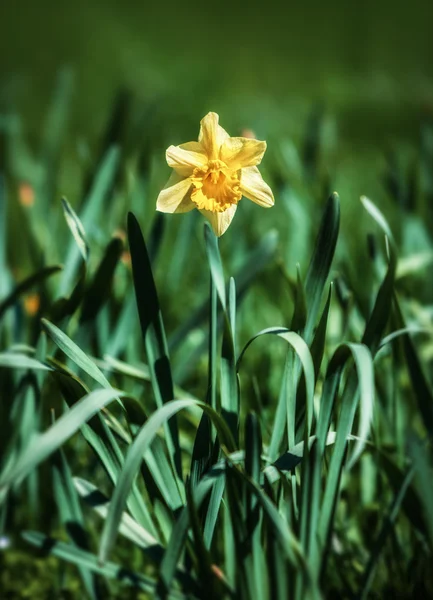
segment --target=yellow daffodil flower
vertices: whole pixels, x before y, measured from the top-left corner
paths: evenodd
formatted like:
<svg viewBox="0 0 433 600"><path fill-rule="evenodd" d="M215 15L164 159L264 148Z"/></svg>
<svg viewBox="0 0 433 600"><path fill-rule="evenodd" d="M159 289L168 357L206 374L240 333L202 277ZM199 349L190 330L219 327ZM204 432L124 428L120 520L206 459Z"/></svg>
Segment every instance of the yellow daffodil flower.
<svg viewBox="0 0 433 600"><path fill-rule="evenodd" d="M217 236L221 236L227 229L233 218L240 200L244 196L259 205L267 208L273 206L274 202L272 191L262 178L256 165L259 165L266 150L266 142L244 137L232 137L218 124L219 116L211 111L201 121L198 141L169 147L166 152L167 163L174 170L169 180L157 198L157 210L166 213L183 213L197 208L208 220Z"/></svg>

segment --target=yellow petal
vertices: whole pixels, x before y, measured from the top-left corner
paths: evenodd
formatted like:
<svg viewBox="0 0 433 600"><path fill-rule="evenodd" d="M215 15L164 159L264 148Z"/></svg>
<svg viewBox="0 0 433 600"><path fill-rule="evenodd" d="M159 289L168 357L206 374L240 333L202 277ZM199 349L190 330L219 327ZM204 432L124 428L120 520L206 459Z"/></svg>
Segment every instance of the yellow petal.
<svg viewBox="0 0 433 600"><path fill-rule="evenodd" d="M227 138L229 138L229 134L218 124L219 118L218 114L210 112L201 120L198 140L204 149L209 159L212 160L218 159L220 147Z"/></svg>
<svg viewBox="0 0 433 600"><path fill-rule="evenodd" d="M198 142L190 142L179 146L170 146L166 152L166 158L168 165L176 171L180 175L184 177L189 177L193 172L196 167L202 167L206 165L208 161L207 156L203 153L196 150L203 148Z"/></svg>
<svg viewBox="0 0 433 600"><path fill-rule="evenodd" d="M274 204L274 197L271 189L263 179L257 167L248 167L241 170L240 187L242 194L249 199L263 207L272 207Z"/></svg>
<svg viewBox="0 0 433 600"><path fill-rule="evenodd" d="M208 220L216 236L221 237L229 226L233 218L237 208L237 204L233 204L226 210L222 212L213 212L205 210L200 210L201 214Z"/></svg>
<svg viewBox="0 0 433 600"><path fill-rule="evenodd" d="M227 164L228 167L234 170L259 165L266 150L266 142L242 137L230 137L223 142L220 151L220 159Z"/></svg>
<svg viewBox="0 0 433 600"><path fill-rule="evenodd" d="M190 199L191 182L188 178L184 178L173 172L170 178L158 197L156 207L158 211L166 213L176 213L187 212L195 208L195 204Z"/></svg>

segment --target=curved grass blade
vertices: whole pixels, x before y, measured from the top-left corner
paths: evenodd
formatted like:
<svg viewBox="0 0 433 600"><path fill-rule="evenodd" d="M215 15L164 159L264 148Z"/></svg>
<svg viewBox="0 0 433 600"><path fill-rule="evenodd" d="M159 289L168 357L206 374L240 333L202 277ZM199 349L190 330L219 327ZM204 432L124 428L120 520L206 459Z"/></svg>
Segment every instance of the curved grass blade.
<svg viewBox="0 0 433 600"><path fill-rule="evenodd" d="M84 261L87 261L89 256L89 248L84 228L79 218L65 197L61 199L65 218L69 228L74 238L82 256Z"/></svg>
<svg viewBox="0 0 433 600"><path fill-rule="evenodd" d="M166 421L183 409L194 406L199 407L209 415L220 437L220 441L226 445L230 450L234 450L234 443L231 435L223 419L210 407L202 402L190 399L178 400L167 403L153 414L143 426L129 448L111 503L109 512L101 538L99 553L100 560L104 561L108 555L114 543L122 513L133 482L138 472L143 455L150 446L159 429L163 426Z"/></svg>
<svg viewBox="0 0 433 600"><path fill-rule="evenodd" d="M88 569L100 574L108 579L114 579L128 585L139 589L153 597L155 597L156 582L151 578L133 572L112 562L107 562L102 565L95 555L84 551L72 545L48 537L38 532L26 531L22 535L26 541L62 559L77 565L81 565ZM173 590L168 597L174 600L184 600L186 596Z"/></svg>
<svg viewBox="0 0 433 600"><path fill-rule="evenodd" d="M116 484L124 458L123 453L116 438L113 434L104 417L109 415L104 409L104 415L98 414L81 427L81 433L92 449L111 481ZM53 371L52 375L58 384L63 395L69 406L74 405L86 395L87 391L83 384L74 376L65 372ZM142 493L134 483L127 505L134 519L155 535L157 535L153 521ZM131 404L141 407L134 399L124 398L123 402L129 419L134 422L131 416Z"/></svg>
<svg viewBox="0 0 433 600"><path fill-rule="evenodd" d="M409 335L403 336L403 346L408 370L411 383L417 402L419 410L421 416L425 427L431 437L433 434L433 390L425 374L419 357L413 342ZM397 318L398 327L402 329L406 329L406 326L397 296L394 299L394 305Z"/></svg>
<svg viewBox="0 0 433 600"><path fill-rule="evenodd" d="M285 328L271 327L261 331L254 336L246 343L239 356L237 363L237 370L239 370L240 364L247 349L255 339L263 335L276 335L282 338L292 347L300 361L304 375L306 388L307 412L307 436L311 430L313 414L313 407L314 389L315 385L314 366L310 351L306 343L302 337L296 333ZM276 451L275 444L271 443L271 447ZM274 431L276 431L277 423Z"/></svg>
<svg viewBox="0 0 433 600"><path fill-rule="evenodd" d="M163 550L157 539L135 520L130 517L128 513L123 512L121 522L119 528L119 533L137 545L143 548L153 548L158 546L159 550L157 554ZM100 517L105 520L108 513L109 503L109 499L100 492L97 487L90 482L81 478L75 477L73 479L74 485L77 491L86 503L91 506ZM157 560L156 554L154 559Z"/></svg>
<svg viewBox="0 0 433 600"><path fill-rule="evenodd" d="M90 190L84 201L84 206L81 212L81 220L83 229L88 232L94 225L98 221L98 217L101 213L103 203L112 188L118 168L120 155L118 148L114 146L108 149L100 165L96 174ZM79 246L74 243L70 246L65 262L65 265L59 291L62 296L66 294L71 287L78 266L80 254Z"/></svg>
<svg viewBox="0 0 433 600"><path fill-rule="evenodd" d="M69 337L56 326L48 321L47 319L42 319L41 324L48 335L61 350L78 366L86 372L89 376L100 384L103 388L111 388L111 385L95 364Z"/></svg>
<svg viewBox="0 0 433 600"><path fill-rule="evenodd" d="M360 200L364 207L380 227L383 231L389 240L393 248L395 254L396 252L397 246L391 230L387 221L381 211L377 208L375 204L365 196L361 196Z"/></svg>
<svg viewBox="0 0 433 600"><path fill-rule="evenodd" d="M48 371L53 371L52 367L44 364L39 361L24 354L17 353L13 352L7 352L3 353L0 353L0 367L10 368L17 369L30 369Z"/></svg>
<svg viewBox="0 0 433 600"><path fill-rule="evenodd" d="M6 469L0 476L0 490L7 488L19 482L33 470L36 466L47 458L60 447L75 433L81 428L83 424L96 414L107 404L124 394L117 390L97 390L84 397L58 419L45 433L35 436L15 462Z"/></svg>

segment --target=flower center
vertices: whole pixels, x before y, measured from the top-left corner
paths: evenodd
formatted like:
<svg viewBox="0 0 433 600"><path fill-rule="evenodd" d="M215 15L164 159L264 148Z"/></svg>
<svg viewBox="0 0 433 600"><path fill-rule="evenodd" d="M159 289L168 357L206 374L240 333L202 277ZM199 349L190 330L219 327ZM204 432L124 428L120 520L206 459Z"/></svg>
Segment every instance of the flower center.
<svg viewBox="0 0 433 600"><path fill-rule="evenodd" d="M237 204L242 196L239 185L240 184L237 172L230 171L222 160L210 160L205 167L198 167L194 169L191 179L194 188L191 195L191 200L196 204L198 209L207 210L213 212L222 212L229 208L232 204Z"/></svg>

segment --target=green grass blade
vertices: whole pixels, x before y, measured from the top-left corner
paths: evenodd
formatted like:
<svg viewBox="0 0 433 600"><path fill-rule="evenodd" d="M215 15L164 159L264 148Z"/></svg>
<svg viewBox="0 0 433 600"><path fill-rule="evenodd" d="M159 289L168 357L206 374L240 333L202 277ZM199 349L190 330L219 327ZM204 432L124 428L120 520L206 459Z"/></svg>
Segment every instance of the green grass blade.
<svg viewBox="0 0 433 600"><path fill-rule="evenodd" d="M205 234L206 250L207 256L212 278L220 301L224 311L226 312L227 308L226 295L226 289L222 264L218 246L218 238L216 237L208 223L205 223L204 236Z"/></svg>
<svg viewBox="0 0 433 600"><path fill-rule="evenodd" d="M10 368L15 369L27 369L47 371L52 371L52 367L46 365L35 359L23 354L12 352L6 352L4 353L0 353L0 367Z"/></svg>
<svg viewBox="0 0 433 600"><path fill-rule="evenodd" d="M234 278L237 283L237 302L239 303L248 290L255 279L272 260L275 256L278 243L278 235L276 231L270 231L265 235L260 243L250 252L236 272ZM169 339L169 346L171 350L175 349L182 343L189 332L200 325L206 318L208 314L208 304L206 300L193 313L175 332Z"/></svg>
<svg viewBox="0 0 433 600"><path fill-rule="evenodd" d="M72 475L63 452L61 450L53 470L53 482L54 494L62 523L67 531L72 543L85 551L89 550L88 538L82 513L77 493L72 480ZM78 568L85 588L90 598L96 599L101 597L98 591L98 583L95 579L94 574L88 569L79 564Z"/></svg>
<svg viewBox="0 0 433 600"><path fill-rule="evenodd" d="M89 357L63 332L56 326L48 321L47 319L42 319L41 324L48 335L61 350L78 366L82 369L93 379L105 388L111 388L110 384L103 374Z"/></svg>
<svg viewBox="0 0 433 600"><path fill-rule="evenodd" d="M62 198L62 203L64 215L68 226L73 236L84 261L87 261L89 256L89 248L84 228L79 218L69 203L66 198Z"/></svg>
<svg viewBox="0 0 433 600"><path fill-rule="evenodd" d="M100 560L104 561L108 555L114 543L122 513L133 482L137 474L143 455L149 447L160 428L169 419L183 409L194 406L198 406L208 413L221 438L221 442L226 444L229 449L234 450L234 443L231 435L223 419L208 406L196 400L188 399L169 402L155 412L143 426L130 447L116 487L113 496L108 517L101 537L99 553Z"/></svg>
<svg viewBox="0 0 433 600"><path fill-rule="evenodd" d="M425 427L429 435L433 435L433 390L426 376L414 344L409 335L405 335L402 342L411 384L417 401L419 411ZM394 303L395 310L397 317L398 328L406 329L406 326L398 299L395 296Z"/></svg>
<svg viewBox="0 0 433 600"><path fill-rule="evenodd" d="M36 436L24 451L9 468L0 475L0 489L9 487L15 483L20 481L38 465L64 444L69 438L81 428L83 424L93 416L107 404L123 394L117 390L97 390L87 395L64 414L44 433Z"/></svg>
<svg viewBox="0 0 433 600"><path fill-rule="evenodd" d="M334 193L328 199L313 253L305 280L305 294L307 305L307 318L304 333L305 340L310 343L315 326L322 299L323 291L326 285L335 251L339 231L340 217L340 204L338 194Z"/></svg>
<svg viewBox="0 0 433 600"><path fill-rule="evenodd" d="M81 211L81 220L83 229L89 234L89 233L101 214L103 208L103 204L112 188L119 164L119 149L111 146L108 150L98 170L89 193L84 202L84 207ZM69 292L79 263L80 253L79 247L74 242L70 247L65 261L65 265L59 291L62 296Z"/></svg>
<svg viewBox="0 0 433 600"><path fill-rule="evenodd" d="M306 324L307 316L307 301L304 286L302 281L300 269L300 265L297 263L297 277L295 299L295 303L294 312L291 323L291 330L292 330L298 333L302 332Z"/></svg>
<svg viewBox="0 0 433 600"><path fill-rule="evenodd" d="M118 238L114 238L107 246L103 257L92 280L87 289L84 295L80 320L81 324L93 321L109 298L115 271L123 249L123 242Z"/></svg>
<svg viewBox="0 0 433 600"><path fill-rule="evenodd" d="M155 537L146 529L125 512L123 512L119 528L119 533L141 548L151 550L150 556L153 556L154 561L158 562L163 548ZM77 491L86 503L91 506L100 517L105 520L107 516L109 507L109 500L92 483L80 478L74 478L74 484Z"/></svg>
<svg viewBox="0 0 433 600"><path fill-rule="evenodd" d="M158 409L174 398L173 382L164 327L150 261L139 223L133 214L129 212L128 219L128 235L132 264L134 286L140 322L156 403ZM179 498L184 501L184 489L182 478L179 438L176 419L168 424L164 424L167 443L174 476L176 480Z"/></svg>
<svg viewBox="0 0 433 600"><path fill-rule="evenodd" d="M401 487L396 494L388 511L384 518L383 522L370 554L367 565L365 569L357 598L364 600L368 598L370 590L381 553L388 538L391 534L402 503L406 493L414 477L414 470L412 467L407 473L402 483Z"/></svg>
<svg viewBox="0 0 433 600"><path fill-rule="evenodd" d="M322 573L329 553L330 538L335 510L339 496L339 489L347 441L352 429L355 415L360 396L361 408L360 431L367 433L371 418L374 395L374 380L371 354L366 346L348 343L340 345L334 354L329 364L322 396L322 406L319 415L318 430L318 439L319 447L317 455L319 461L323 452L332 409L334 405L342 370L349 359L353 358L357 372L350 375L341 400L341 410L336 430L336 440L331 460L319 517L318 530L323 549L322 560ZM365 443L364 438L358 441L352 456L352 463L359 455Z"/></svg>
<svg viewBox="0 0 433 600"><path fill-rule="evenodd" d="M330 287L328 297L312 341L310 349L314 365L316 381L320 373L320 369L324 353L326 341L326 335L329 312L333 288L331 283Z"/></svg>
<svg viewBox="0 0 433 600"><path fill-rule="evenodd" d="M315 381L314 371L314 366L310 351L306 343L303 338L294 332L283 328L274 327L265 329L259 332L248 341L242 350L238 358L237 365L238 371L242 360L246 351L253 341L264 335L275 335L282 338L292 347L300 361L305 382L306 388L307 429L308 435L311 429L313 414L313 404ZM280 440L276 441L276 434L271 442L270 453L272 457L277 452L280 444Z"/></svg>
<svg viewBox="0 0 433 600"><path fill-rule="evenodd" d="M27 531L23 533L23 538L31 544L41 548L58 557L74 564L83 566L88 569L103 576L108 579L113 579L138 589L152 596L155 594L156 582L150 578L133 572L128 570L124 567L111 562L107 562L103 565L99 562L97 557L74 546L48 537L38 532ZM172 591L169 597L178 600L185 598L182 594Z"/></svg>

